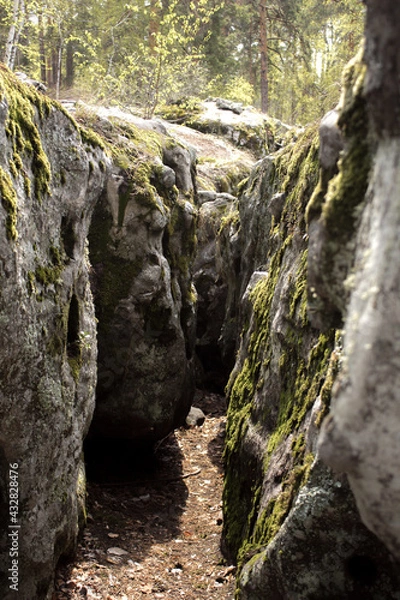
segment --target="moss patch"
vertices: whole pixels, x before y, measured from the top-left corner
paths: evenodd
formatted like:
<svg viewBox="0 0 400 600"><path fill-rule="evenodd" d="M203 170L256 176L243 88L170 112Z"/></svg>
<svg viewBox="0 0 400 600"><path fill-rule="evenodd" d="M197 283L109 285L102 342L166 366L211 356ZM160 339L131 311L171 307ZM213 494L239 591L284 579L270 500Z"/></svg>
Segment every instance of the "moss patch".
<svg viewBox="0 0 400 600"><path fill-rule="evenodd" d="M0 192L2 205L6 212L6 230L7 238L14 241L18 238L17 227L17 196L10 176L0 166Z"/></svg>
<svg viewBox="0 0 400 600"><path fill-rule="evenodd" d="M7 136L12 143L13 155L10 168L15 178L19 172L23 173L24 158L29 160L34 179L34 191L38 200L42 201L43 197L50 192L51 171L49 162L42 145L37 120L49 114L52 106L51 100L27 86L23 86L7 69L1 67L0 74L0 98L6 98L8 105L8 117L5 125Z"/></svg>
<svg viewBox="0 0 400 600"><path fill-rule="evenodd" d="M319 170L318 159L318 132L316 124L305 132L295 145L278 152L271 170L259 170L261 177L269 177L268 185L253 181L253 192L248 188L246 193L257 193L265 188L269 190L281 189L287 195L279 224L272 219L269 237L275 240L264 260L269 275L260 280L249 295L252 308L251 330L242 336L246 343L246 353L239 371L234 371L228 384L229 404L225 455L226 473L224 495L224 538L231 553L240 563L269 543L285 519L300 488L307 479L313 456L307 453L301 428L310 409L323 389L334 342L334 331L319 335L312 333L307 314L307 258L305 208L317 183ZM289 436L293 436L292 465L283 477L279 494L271 498L265 507L260 508L262 483L274 454ZM264 456L253 455L246 441L246 434L250 427L266 441ZM279 331L282 338L278 344L270 338L276 335L271 326L279 304L284 312L285 331ZM278 282L280 288L285 277L285 297L277 297ZM294 237L296 238L296 270L292 269ZM268 402L261 397L264 393L271 395ZM271 377L279 382L275 384L268 382ZM275 353L280 346L280 357ZM329 394L327 385L327 404Z"/></svg>

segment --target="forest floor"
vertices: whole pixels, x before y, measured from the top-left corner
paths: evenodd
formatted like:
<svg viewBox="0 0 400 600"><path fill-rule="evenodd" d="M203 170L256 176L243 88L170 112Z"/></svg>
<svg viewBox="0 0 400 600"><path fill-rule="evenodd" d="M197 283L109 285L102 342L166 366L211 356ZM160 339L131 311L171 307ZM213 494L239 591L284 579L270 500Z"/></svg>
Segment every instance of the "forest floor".
<svg viewBox="0 0 400 600"><path fill-rule="evenodd" d="M107 470L88 485L88 520L74 561L59 568L53 600L138 600L153 599L176 600L232 600L234 596L235 568L226 562L220 551L222 523L222 490L223 478L222 457L225 429L226 402L224 397L210 393L198 393L194 405L202 409L207 418L201 427L181 428L163 440L151 458L144 460L141 468Z"/></svg>

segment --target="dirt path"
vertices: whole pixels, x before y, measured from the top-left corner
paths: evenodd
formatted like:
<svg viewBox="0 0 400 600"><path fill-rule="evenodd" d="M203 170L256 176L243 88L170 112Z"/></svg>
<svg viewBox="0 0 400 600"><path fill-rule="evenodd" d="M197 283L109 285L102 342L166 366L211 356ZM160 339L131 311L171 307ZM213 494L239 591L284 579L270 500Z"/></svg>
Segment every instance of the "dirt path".
<svg viewBox="0 0 400 600"><path fill-rule="evenodd" d="M123 481L118 477L89 485L89 518L75 562L60 569L57 578L56 591L52 600L70 600L86 598L92 600L180 599L191 600L203 599L232 600L234 593L234 568L226 564L220 551L220 538L222 522L221 502L223 473L221 461L225 424L225 399L215 393L197 397L195 404L205 412L206 420L201 427L178 430L161 443L154 457L139 471L125 472Z"/></svg>

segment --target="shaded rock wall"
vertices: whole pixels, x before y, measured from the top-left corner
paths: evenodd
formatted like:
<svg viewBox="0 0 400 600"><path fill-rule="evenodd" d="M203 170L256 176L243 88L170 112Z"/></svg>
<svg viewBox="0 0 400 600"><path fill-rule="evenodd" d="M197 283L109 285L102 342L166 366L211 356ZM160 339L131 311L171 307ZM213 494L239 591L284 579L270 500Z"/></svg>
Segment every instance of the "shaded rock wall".
<svg viewBox="0 0 400 600"><path fill-rule="evenodd" d="M90 439L128 440L137 444L150 444L164 437L185 420L194 393L193 356L195 337L196 294L192 284L190 267L195 250L196 198L194 157L188 149L160 131L147 130L119 119L97 121L96 129L109 143L114 162L109 174L106 190L96 206L89 234L90 257L93 268L93 285L98 325L99 360L96 410L90 432Z"/></svg>
<svg viewBox="0 0 400 600"><path fill-rule="evenodd" d="M5 70L0 75L1 100L0 105L0 336L1 342L0 383L0 521L2 525L0 541L0 594L2 598L42 599L51 597L54 569L59 557L74 551L80 522L84 519L85 477L82 456L83 439L88 430L94 407L97 350L94 311L90 289L86 242L90 218L104 182L105 157L100 147L94 147L71 119L32 89L20 84ZM18 475L19 491L18 508L9 505L10 463ZM11 559L17 560L18 593L10 589ZM12 549L10 531L18 534ZM17 523L21 529L7 529ZM10 549L18 551L10 557Z"/></svg>
<svg viewBox="0 0 400 600"><path fill-rule="evenodd" d="M222 343L221 332L226 316L228 290L227 277L224 270L229 262L222 259L220 254L219 233L222 226L226 227L226 222L234 218L237 213L237 199L229 194L220 193L200 192L200 197L204 197L208 200L203 202L199 208L197 235L198 240L196 257L193 266L193 281L198 295L196 337L196 353L201 366L197 374L197 386L223 393L234 362L233 356Z"/></svg>
<svg viewBox="0 0 400 600"><path fill-rule="evenodd" d="M8 501L9 465L18 465L20 513L14 516L23 531L18 548L19 597L39 599L51 596L54 570L60 556L74 552L79 527L85 520L85 471L81 445L90 428L91 438L109 438L151 444L165 436L185 419L193 394L193 352L195 337L196 293L191 281L191 265L196 245L196 206L195 157L187 148L171 139L160 124L147 123L142 129L129 122L78 116L93 129L84 129L57 105L18 82L5 70L1 80L0 128L1 264L0 320L3 352L1 361L0 504L1 523L8 524ZM1 598L16 597L8 579L10 539L3 528L1 540ZM97 409L91 426L97 381Z"/></svg>
<svg viewBox="0 0 400 600"><path fill-rule="evenodd" d="M239 223L233 231L230 223L220 237L229 260L232 235L239 245L241 258L237 282L229 278L230 296L238 305L229 309L241 337L237 359L228 385L229 405L225 456L226 470L224 497L224 543L226 550L238 563L237 597L255 600L263 598L400 598L398 570L387 548L363 525L345 476L334 473L321 462L318 445L321 424L329 410L332 385L341 366L341 335L331 327L341 323L339 305L346 304L350 294L343 280L352 272L355 237L358 231L360 208L366 188L370 152L373 142L365 133L364 103L360 95L365 68L357 61L347 70L339 127L346 146L335 178L336 163L319 168L319 138L315 128L309 130L293 145L258 163L239 202ZM317 212L321 210L323 223L314 228ZM352 411L352 420L360 430L363 426ZM348 446L338 446L338 458ZM352 138L357 132L359 144ZM306 212L311 226L306 226ZM351 166L355 179L350 178Z"/></svg>

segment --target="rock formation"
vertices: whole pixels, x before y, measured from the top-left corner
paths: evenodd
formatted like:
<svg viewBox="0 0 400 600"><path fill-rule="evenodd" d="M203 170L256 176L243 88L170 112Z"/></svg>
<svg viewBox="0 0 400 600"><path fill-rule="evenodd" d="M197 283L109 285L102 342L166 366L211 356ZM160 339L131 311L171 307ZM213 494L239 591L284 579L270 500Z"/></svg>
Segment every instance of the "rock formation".
<svg viewBox="0 0 400 600"><path fill-rule="evenodd" d="M135 124L111 118L97 122L96 129L109 141L113 158L106 189L95 208L89 234L90 259L93 269L92 277L98 327L99 360L96 410L90 432L91 439L129 440L137 444L151 444L164 437L184 421L189 410L194 391L193 362L196 294L192 284L190 266L195 249L196 208L195 201L194 157L188 149L163 133L144 128L138 119Z"/></svg>
<svg viewBox="0 0 400 600"><path fill-rule="evenodd" d="M203 197L210 198L199 207L198 228L198 248L193 267L193 279L198 296L197 319L196 333L197 331L196 352L203 369L203 376L198 376L197 385L223 393L231 369L233 365L233 358L225 349L221 340L221 332L226 316L226 312L228 288L223 270L227 263L220 255L220 247L218 241L218 234L222 225L237 212L237 199L229 194L203 192Z"/></svg>
<svg viewBox="0 0 400 600"><path fill-rule="evenodd" d="M332 183L319 220L326 232L319 242L327 258L333 254L328 240L333 236L334 223L322 220L334 201L337 211L348 214L349 225L354 227L348 245L351 270L347 269L337 279L339 285L346 290L346 305L336 302L336 308L344 319L343 368L335 388L331 413L324 425L320 448L324 460L338 470L346 472L364 523L387 545L395 557L400 560L400 449L399 442L400 420L398 351L400 330L399 294L400 290L399 267L399 218L398 199L400 186L399 159L400 154L399 79L399 62L400 46L397 32L400 25L400 6L396 3L369 0L367 6L365 62L359 70L366 71L366 78L359 74L357 109L344 119L342 127L346 142L346 150L339 166L339 175ZM355 160L364 180L355 186L349 214L346 183L352 176ZM361 152L364 156L361 165L359 159ZM333 193L336 186L341 194Z"/></svg>
<svg viewBox="0 0 400 600"><path fill-rule="evenodd" d="M194 151L170 136L163 123L75 113L77 119L91 126L91 133L31 86L25 86L3 68L0 73L0 316L2 349L0 383L0 506L0 587L2 599L14 599L13 580L22 599L50 599L54 569L60 557L74 551L79 526L85 519L85 473L82 448L93 415L97 383L97 406L90 434L92 440L120 440L151 445L185 420L193 394L197 292L192 284L192 267L199 297L197 340L208 375L217 362L220 388L232 365L228 385L229 407L226 439L223 544L227 555L238 563L237 598L249 600L400 599L399 446L400 415L398 398L399 253L399 46L400 7L389 0L367 0L366 50L345 70L343 92L338 108L277 151L283 139L269 138L270 121L251 133L232 120L247 114L241 107L220 104L231 121L216 126L236 144L251 147L261 157L247 180L239 184L242 168L227 185L205 186L198 195ZM191 125L213 131L214 123L197 115ZM195 255L198 232L200 252Z"/></svg>
<svg viewBox="0 0 400 600"><path fill-rule="evenodd" d="M2 525L0 543L0 594L2 598L41 599L50 597L56 564L60 556L71 553L75 547L79 525L85 518L85 473L82 452L82 444L93 414L95 397L97 345L93 303L89 283L87 236L91 215L105 180L106 157L100 147L63 112L31 87L21 84L3 69L0 74L1 84L0 121L0 276L1 282L0 305L1 339L0 412L0 521Z"/></svg>
<svg viewBox="0 0 400 600"><path fill-rule="evenodd" d="M224 236L229 251L231 234L239 246L240 266L237 278L228 280L228 286L239 288L230 294L237 307L230 308L242 337L238 354L228 385L229 405L225 458L226 466L224 501L224 546L239 565L237 598L249 600L299 598L320 600L326 598L400 598L398 568L388 550L396 548L388 533L378 540L362 522L345 476L330 470L322 463L318 445L321 424L329 411L332 385L342 366L341 335L332 328L341 324L341 315L352 293L345 283L353 273L355 240L360 234L364 240L364 255L355 265L368 264L371 235L358 219L368 181L371 140L368 135L362 92L365 69L358 59L347 69L338 125L334 113L321 126L321 147L316 129L309 129L295 143L258 163L239 201L239 225ZM364 366L353 378L360 387L360 405L352 405L349 385L344 386L341 410L339 402L324 426L326 440L321 450L325 460L349 473L351 486L366 497L368 483L374 483L369 493L377 489L377 479L359 477L363 459L353 450L358 438L371 445L371 434L364 421L367 391ZM359 364L362 353L371 354L366 337L372 326L380 340L384 329L380 322L379 334L370 319L361 327L353 314L353 323L364 349L353 358ZM382 534L382 514L376 509L374 528L364 516L365 523L378 534ZM398 472L395 462L387 460L387 477L382 485ZM345 439L340 429L346 413L349 432ZM364 271L360 297L368 298ZM378 436L366 454L377 454ZM387 422L379 419L394 446ZM391 501L393 518L396 495L394 484ZM335 165L343 143L344 149L339 166ZM382 402L374 401L382 414ZM351 181L350 168L357 174ZM377 231L381 219L373 222ZM386 443L381 451L389 455ZM346 363L343 378L351 365Z"/></svg>
<svg viewBox="0 0 400 600"><path fill-rule="evenodd" d="M0 463L1 521L6 526L15 524L15 541L4 527L1 536L1 598L16 597L7 575L16 576L19 597L39 600L51 597L54 569L60 557L74 552L79 527L85 520L85 470L82 449L93 416L97 378L97 412L90 430L92 439L107 438L153 444L185 421L193 394L192 362L195 337L196 293L192 285L190 266L195 249L196 191L194 156L188 149L171 139L159 124L139 128L132 123L99 119L91 113L92 130L82 127L57 105L4 70L1 74L0 137L1 152L0 179L1 205L1 287L0 310L2 342ZM15 489L19 482L19 513L9 502L8 490ZM84 120L77 109L76 119Z"/></svg>

